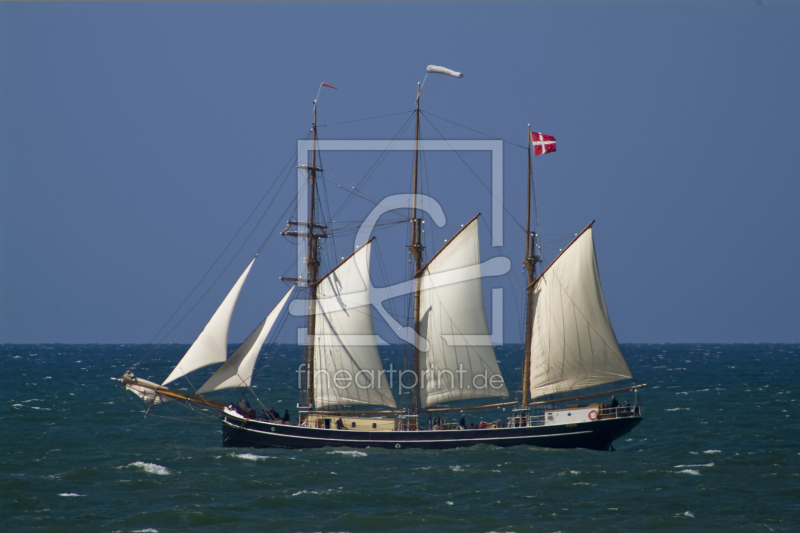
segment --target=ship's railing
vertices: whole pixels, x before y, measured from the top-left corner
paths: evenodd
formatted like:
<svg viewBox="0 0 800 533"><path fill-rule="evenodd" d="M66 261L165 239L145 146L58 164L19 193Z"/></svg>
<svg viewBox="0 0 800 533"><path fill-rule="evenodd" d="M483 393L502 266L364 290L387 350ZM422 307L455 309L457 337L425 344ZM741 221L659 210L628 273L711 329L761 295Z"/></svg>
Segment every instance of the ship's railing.
<svg viewBox="0 0 800 533"><path fill-rule="evenodd" d="M607 418L642 417L642 407L637 405L633 406L619 406L614 408L608 407L599 408L599 418L603 419Z"/></svg>
<svg viewBox="0 0 800 533"><path fill-rule="evenodd" d="M545 425L545 413L539 414L532 414L523 409L516 409L511 417L508 418L507 427L525 427ZM641 406L636 405L634 406L621 406L613 408L609 407L601 407L597 409L598 413L597 419L601 420L606 419L634 417L639 417L643 416L643 410Z"/></svg>

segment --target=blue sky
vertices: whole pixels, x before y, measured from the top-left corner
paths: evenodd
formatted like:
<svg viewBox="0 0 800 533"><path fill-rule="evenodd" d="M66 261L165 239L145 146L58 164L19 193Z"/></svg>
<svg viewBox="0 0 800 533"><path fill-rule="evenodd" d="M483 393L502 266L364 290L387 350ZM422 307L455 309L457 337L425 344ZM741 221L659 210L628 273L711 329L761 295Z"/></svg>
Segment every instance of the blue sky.
<svg viewBox="0 0 800 533"><path fill-rule="evenodd" d="M464 71L464 79L429 78L421 101L424 111L522 145L527 124L558 139L558 152L535 159L542 233L550 260L569 237L594 219L599 265L612 322L620 342L800 342L800 285L796 280L800 254L794 232L800 221L797 147L800 143L800 3L764 2L307 3L0 3L0 342L149 342L189 294L177 318L186 317L166 341L190 343L273 227L282 229L281 212L292 200L292 183L282 189L248 243L239 238L195 293L194 289L254 208L259 216L272 197L259 201L294 155L297 140L309 133L312 101L321 81L338 86L320 99L320 122L327 124L412 110L416 85L429 63ZM444 206L449 225L430 242L431 251L479 210L489 219L490 202L480 180L489 183L489 158L484 154L464 154L463 159L426 155L425 188ZM231 341L242 340L286 289L277 276L292 273L293 244L272 237L253 272L231 327ZM512 218L524 221L525 150L505 144L505 247L492 250L483 226L484 254L509 256L520 280L524 238ZM375 160L366 154L324 155L331 213L346 198L335 185L359 182ZM411 155L395 153L374 172L364 188L371 197L409 190ZM319 130L322 137L348 139L393 137L400 131L406 114ZM397 227L377 237L389 279L403 275L405 228ZM504 287L506 340L519 340L518 295L512 280L494 280L486 288ZM423 137L485 138L429 115ZM353 199L342 217L355 221L370 209L370 203ZM337 239L335 255L345 255L348 236Z"/></svg>

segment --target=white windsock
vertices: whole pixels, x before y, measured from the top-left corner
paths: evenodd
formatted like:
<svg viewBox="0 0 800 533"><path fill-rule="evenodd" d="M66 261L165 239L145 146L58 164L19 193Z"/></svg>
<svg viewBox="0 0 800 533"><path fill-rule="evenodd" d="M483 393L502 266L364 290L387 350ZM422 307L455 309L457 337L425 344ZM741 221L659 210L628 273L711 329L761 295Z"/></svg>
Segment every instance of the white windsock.
<svg viewBox="0 0 800 533"><path fill-rule="evenodd" d="M441 66L429 65L426 70L427 73L432 73L443 74L458 78L463 78L463 74Z"/></svg>

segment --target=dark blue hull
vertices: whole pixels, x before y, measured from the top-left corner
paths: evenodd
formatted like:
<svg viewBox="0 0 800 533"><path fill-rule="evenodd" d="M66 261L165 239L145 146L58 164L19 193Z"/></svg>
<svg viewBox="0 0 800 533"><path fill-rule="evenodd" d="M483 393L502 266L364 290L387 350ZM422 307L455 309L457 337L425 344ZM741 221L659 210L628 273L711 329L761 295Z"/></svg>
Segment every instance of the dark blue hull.
<svg viewBox="0 0 800 533"><path fill-rule="evenodd" d="M607 419L567 425L559 425L488 429L432 431L367 431L323 429L276 424L259 420L244 420L226 415L223 421L223 446L230 447L264 448L268 447L295 448L349 447L356 448L378 447L392 449L446 449L488 444L503 447L521 445L530 445L552 448L586 448L596 450L610 450L613 441L629 432L642 420L641 416Z"/></svg>

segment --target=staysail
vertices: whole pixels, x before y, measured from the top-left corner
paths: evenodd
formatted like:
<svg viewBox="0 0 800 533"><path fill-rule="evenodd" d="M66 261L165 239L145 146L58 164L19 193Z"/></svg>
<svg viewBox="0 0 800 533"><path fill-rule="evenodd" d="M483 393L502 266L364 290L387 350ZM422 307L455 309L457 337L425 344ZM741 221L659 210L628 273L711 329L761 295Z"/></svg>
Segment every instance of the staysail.
<svg viewBox="0 0 800 533"><path fill-rule="evenodd" d="M489 328L485 312L480 269L480 258L478 234L478 218L474 217L423 269L420 297L420 336L427 340L428 351L420 351L421 395L421 406L425 408L443 402L509 395L505 385L491 344L477 340L489 338Z"/></svg>
<svg viewBox="0 0 800 533"><path fill-rule="evenodd" d="M162 387L197 369L216 363L223 363L227 357L227 351L228 333L231 319L235 306L243 285L255 260L255 257L246 268L204 329L166 380L162 383Z"/></svg>
<svg viewBox="0 0 800 533"><path fill-rule="evenodd" d="M250 386L254 367L260 351L267 337L294 290L293 286L277 305L242 344L208 380L197 390L197 394L228 388L245 387Z"/></svg>
<svg viewBox="0 0 800 533"><path fill-rule="evenodd" d="M589 225L553 262L537 280L534 288L535 312L533 325L530 376L531 397L577 390L631 378L631 373L620 350L608 316L600 283L591 225Z"/></svg>
<svg viewBox="0 0 800 533"><path fill-rule="evenodd" d="M317 289L317 308L314 359L314 399L317 409L343 405L381 405L396 407L378 352L371 311L369 275L371 240L319 281Z"/></svg>

